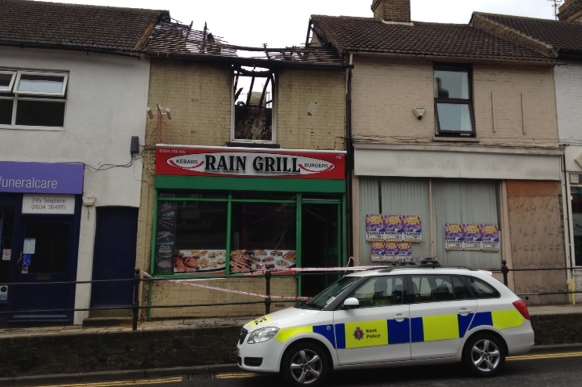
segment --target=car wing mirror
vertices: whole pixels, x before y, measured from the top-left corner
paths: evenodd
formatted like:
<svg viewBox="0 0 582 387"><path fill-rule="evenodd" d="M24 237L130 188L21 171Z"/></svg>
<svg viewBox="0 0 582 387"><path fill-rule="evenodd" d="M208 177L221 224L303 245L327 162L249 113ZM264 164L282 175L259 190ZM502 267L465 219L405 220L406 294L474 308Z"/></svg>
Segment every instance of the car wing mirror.
<svg viewBox="0 0 582 387"><path fill-rule="evenodd" d="M352 309L356 308L360 306L360 303L358 299L354 297L349 297L351 298L347 298L343 303L344 310L345 309Z"/></svg>

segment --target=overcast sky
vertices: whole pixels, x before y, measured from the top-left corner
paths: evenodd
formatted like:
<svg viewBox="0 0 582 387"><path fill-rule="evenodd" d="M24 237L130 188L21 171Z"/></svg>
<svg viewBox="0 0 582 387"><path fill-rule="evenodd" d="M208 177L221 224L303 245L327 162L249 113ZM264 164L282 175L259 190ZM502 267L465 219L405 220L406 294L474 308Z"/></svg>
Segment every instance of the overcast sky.
<svg viewBox="0 0 582 387"><path fill-rule="evenodd" d="M373 0L187 0L54 0L59 2L161 9L169 10L172 17L187 24L193 22L194 28L201 29L206 21L210 29L215 35L224 37L228 42L234 44L259 46L266 42L270 47L297 45L304 42L310 14L361 16L368 17L372 15L370 7ZM481 11L544 18L553 18L553 9L551 0L412 0L412 20L438 22L467 23L473 11Z"/></svg>

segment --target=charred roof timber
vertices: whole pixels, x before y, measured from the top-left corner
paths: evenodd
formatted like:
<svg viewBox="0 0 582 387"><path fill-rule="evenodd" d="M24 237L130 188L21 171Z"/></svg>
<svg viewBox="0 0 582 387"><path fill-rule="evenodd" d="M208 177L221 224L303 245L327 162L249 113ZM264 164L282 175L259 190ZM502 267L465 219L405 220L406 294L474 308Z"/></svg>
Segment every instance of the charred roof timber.
<svg viewBox="0 0 582 387"><path fill-rule="evenodd" d="M156 25L144 50L147 55L197 61L216 61L244 66L255 66L268 68L285 67L303 67L342 68L346 67L343 59L334 48L307 47L297 47L269 48L265 45L261 47L240 46L229 44L221 38L209 32L207 26L201 31L193 29L191 25L186 25L173 21L162 21Z"/></svg>

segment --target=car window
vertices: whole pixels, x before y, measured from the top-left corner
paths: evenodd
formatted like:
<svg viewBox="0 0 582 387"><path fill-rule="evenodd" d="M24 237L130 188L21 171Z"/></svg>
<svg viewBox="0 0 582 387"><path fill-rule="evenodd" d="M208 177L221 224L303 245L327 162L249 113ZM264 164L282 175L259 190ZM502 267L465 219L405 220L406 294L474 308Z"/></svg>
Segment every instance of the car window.
<svg viewBox="0 0 582 387"><path fill-rule="evenodd" d="M437 302L468 299L471 298L471 294L461 277L457 276L443 275L416 275L411 277L414 294L414 302L418 303Z"/></svg>
<svg viewBox="0 0 582 387"><path fill-rule="evenodd" d="M401 304L404 296L404 282L403 277L395 276L383 276L371 278L358 288L354 292L350 297L354 297L358 299L360 304L360 308L371 307L380 307L384 306L397 305Z"/></svg>
<svg viewBox="0 0 582 387"><path fill-rule="evenodd" d="M495 298L499 298L500 296L499 292L490 285L483 281L479 279L472 277L467 277L467 281L470 287L475 298L482 299Z"/></svg>

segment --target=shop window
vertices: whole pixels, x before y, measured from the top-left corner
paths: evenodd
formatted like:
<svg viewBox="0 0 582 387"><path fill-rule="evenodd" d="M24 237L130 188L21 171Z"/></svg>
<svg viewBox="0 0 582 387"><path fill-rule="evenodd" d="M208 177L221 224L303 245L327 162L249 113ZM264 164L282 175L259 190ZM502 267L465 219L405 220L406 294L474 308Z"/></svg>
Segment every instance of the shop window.
<svg viewBox="0 0 582 387"><path fill-rule="evenodd" d="M236 273L255 271L264 269L275 270L283 270L296 265L296 207L292 205L280 204L263 204L233 203L233 214L231 272Z"/></svg>
<svg viewBox="0 0 582 387"><path fill-rule="evenodd" d="M441 136L475 136L474 125L471 80L471 72L469 68L458 66L436 66L434 73L435 107L437 126L437 134Z"/></svg>
<svg viewBox="0 0 582 387"><path fill-rule="evenodd" d="M0 125L5 125L19 127L63 127L66 101L66 93L68 81L68 73L51 73L17 70L9 71L3 69L0 73Z"/></svg>
<svg viewBox="0 0 582 387"><path fill-rule="evenodd" d="M273 123L273 93L275 82L275 76L274 72L268 69L262 69L242 66L234 69L233 91L234 111L234 126L231 137L232 142L271 143L275 142Z"/></svg>
<svg viewBox="0 0 582 387"><path fill-rule="evenodd" d="M158 220L156 241L157 253L157 270L158 274L187 273L224 272L226 259L227 202L160 202L158 212Z"/></svg>
<svg viewBox="0 0 582 387"><path fill-rule="evenodd" d="M575 261L575 266L582 266L582 187L572 187L571 191L572 205L572 212L573 234L574 239Z"/></svg>

